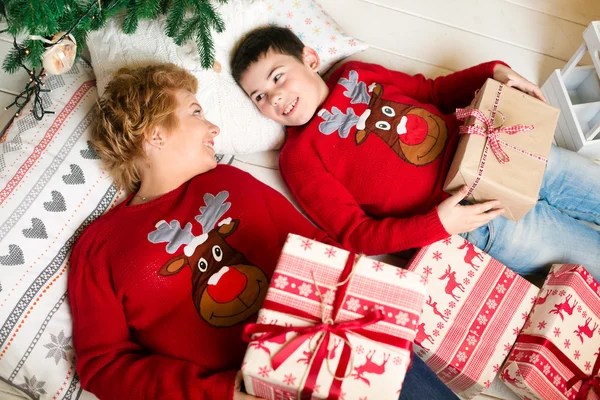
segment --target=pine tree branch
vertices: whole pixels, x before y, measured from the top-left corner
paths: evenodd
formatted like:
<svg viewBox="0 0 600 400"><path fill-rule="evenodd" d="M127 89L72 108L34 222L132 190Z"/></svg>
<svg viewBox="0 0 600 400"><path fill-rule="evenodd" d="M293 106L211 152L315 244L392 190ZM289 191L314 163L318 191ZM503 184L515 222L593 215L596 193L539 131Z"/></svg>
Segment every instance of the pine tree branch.
<svg viewBox="0 0 600 400"><path fill-rule="evenodd" d="M181 28L181 24L184 19L186 10L186 0L174 0L167 16L166 27L166 35L172 38L176 38L179 33ZM165 3L170 3L170 1L166 1Z"/></svg>
<svg viewBox="0 0 600 400"><path fill-rule="evenodd" d="M129 0L127 7L127 13L123 22L123 31L127 34L131 34L136 31L139 19L139 11L137 6L137 2L134 0Z"/></svg>

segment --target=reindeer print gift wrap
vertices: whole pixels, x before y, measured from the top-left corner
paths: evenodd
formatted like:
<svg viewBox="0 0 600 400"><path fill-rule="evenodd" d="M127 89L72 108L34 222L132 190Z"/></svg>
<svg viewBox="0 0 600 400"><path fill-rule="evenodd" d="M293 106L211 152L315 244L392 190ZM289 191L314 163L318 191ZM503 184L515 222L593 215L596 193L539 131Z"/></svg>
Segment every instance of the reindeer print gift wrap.
<svg viewBox="0 0 600 400"><path fill-rule="evenodd" d="M531 308L531 300L539 293L537 288L503 265L459 236L455 235L421 249L410 263L409 270L422 274L422 279L427 285L428 294L415 341L415 351L451 390L462 398L470 400L490 385L511 348Z"/></svg>
<svg viewBox="0 0 600 400"><path fill-rule="evenodd" d="M501 379L516 393L524 399L560 400L565 399L574 400L599 399L600 387L598 375L600 368L599 352L600 348L600 286L581 265L554 265L550 272L522 332L518 337L501 374Z"/></svg>
<svg viewBox="0 0 600 400"><path fill-rule="evenodd" d="M425 297L425 287L417 274L394 267L298 236L290 235L282 253L256 324L246 326L246 334L264 332L253 336L254 341L250 342L242 367L246 389L255 396L266 399L361 399L378 400L397 399L411 358L413 340ZM343 379L333 379L334 374Z"/></svg>

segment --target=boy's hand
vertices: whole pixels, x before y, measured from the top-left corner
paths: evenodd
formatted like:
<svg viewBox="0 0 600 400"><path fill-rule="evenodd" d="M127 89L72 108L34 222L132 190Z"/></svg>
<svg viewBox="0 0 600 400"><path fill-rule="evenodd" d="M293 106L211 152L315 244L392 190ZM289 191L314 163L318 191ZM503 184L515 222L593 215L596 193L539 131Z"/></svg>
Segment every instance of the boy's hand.
<svg viewBox="0 0 600 400"><path fill-rule="evenodd" d="M251 395L241 392L241 387L243 379L242 372L241 370L237 372L236 377L233 400L260 400L260 399Z"/></svg>
<svg viewBox="0 0 600 400"><path fill-rule="evenodd" d="M496 217L504 213L504 209L494 209L500 205L500 202L495 200L477 204L465 206L459 204L468 192L467 186L463 186L458 192L442 202L438 207L438 213L440 220L446 231L450 234L457 234L470 232L484 225Z"/></svg>
<svg viewBox="0 0 600 400"><path fill-rule="evenodd" d="M494 80L505 84L510 87L513 87L519 90L543 101L547 102L540 88L503 64L495 64L493 75Z"/></svg>

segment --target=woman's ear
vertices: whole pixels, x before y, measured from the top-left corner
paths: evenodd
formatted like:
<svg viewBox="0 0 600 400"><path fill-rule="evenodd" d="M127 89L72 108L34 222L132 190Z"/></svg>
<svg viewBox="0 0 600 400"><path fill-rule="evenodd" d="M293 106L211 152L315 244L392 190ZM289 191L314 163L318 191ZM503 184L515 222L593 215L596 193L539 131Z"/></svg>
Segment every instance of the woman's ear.
<svg viewBox="0 0 600 400"><path fill-rule="evenodd" d="M305 46L302 52L303 61L305 65L309 67L313 72L318 72L321 63L320 58L317 52L311 47Z"/></svg>
<svg viewBox="0 0 600 400"><path fill-rule="evenodd" d="M159 150L164 146L165 142L165 137L162 133L160 129L158 127L154 128L153 132L146 135L145 140L146 145Z"/></svg>

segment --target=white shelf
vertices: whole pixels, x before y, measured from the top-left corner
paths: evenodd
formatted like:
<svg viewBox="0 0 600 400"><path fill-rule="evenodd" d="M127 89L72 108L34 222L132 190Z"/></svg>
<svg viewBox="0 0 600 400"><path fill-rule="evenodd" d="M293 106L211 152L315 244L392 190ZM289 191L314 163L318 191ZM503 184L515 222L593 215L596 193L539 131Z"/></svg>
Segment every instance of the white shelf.
<svg viewBox="0 0 600 400"><path fill-rule="evenodd" d="M544 84L542 90L551 104L561 109L561 113L555 134L556 143L560 146L567 148L594 159L600 159L600 63L598 59L600 48L600 22L593 22L584 32L585 41L562 70L556 70ZM595 65L583 66L576 66L586 53L590 53L592 59Z"/></svg>

